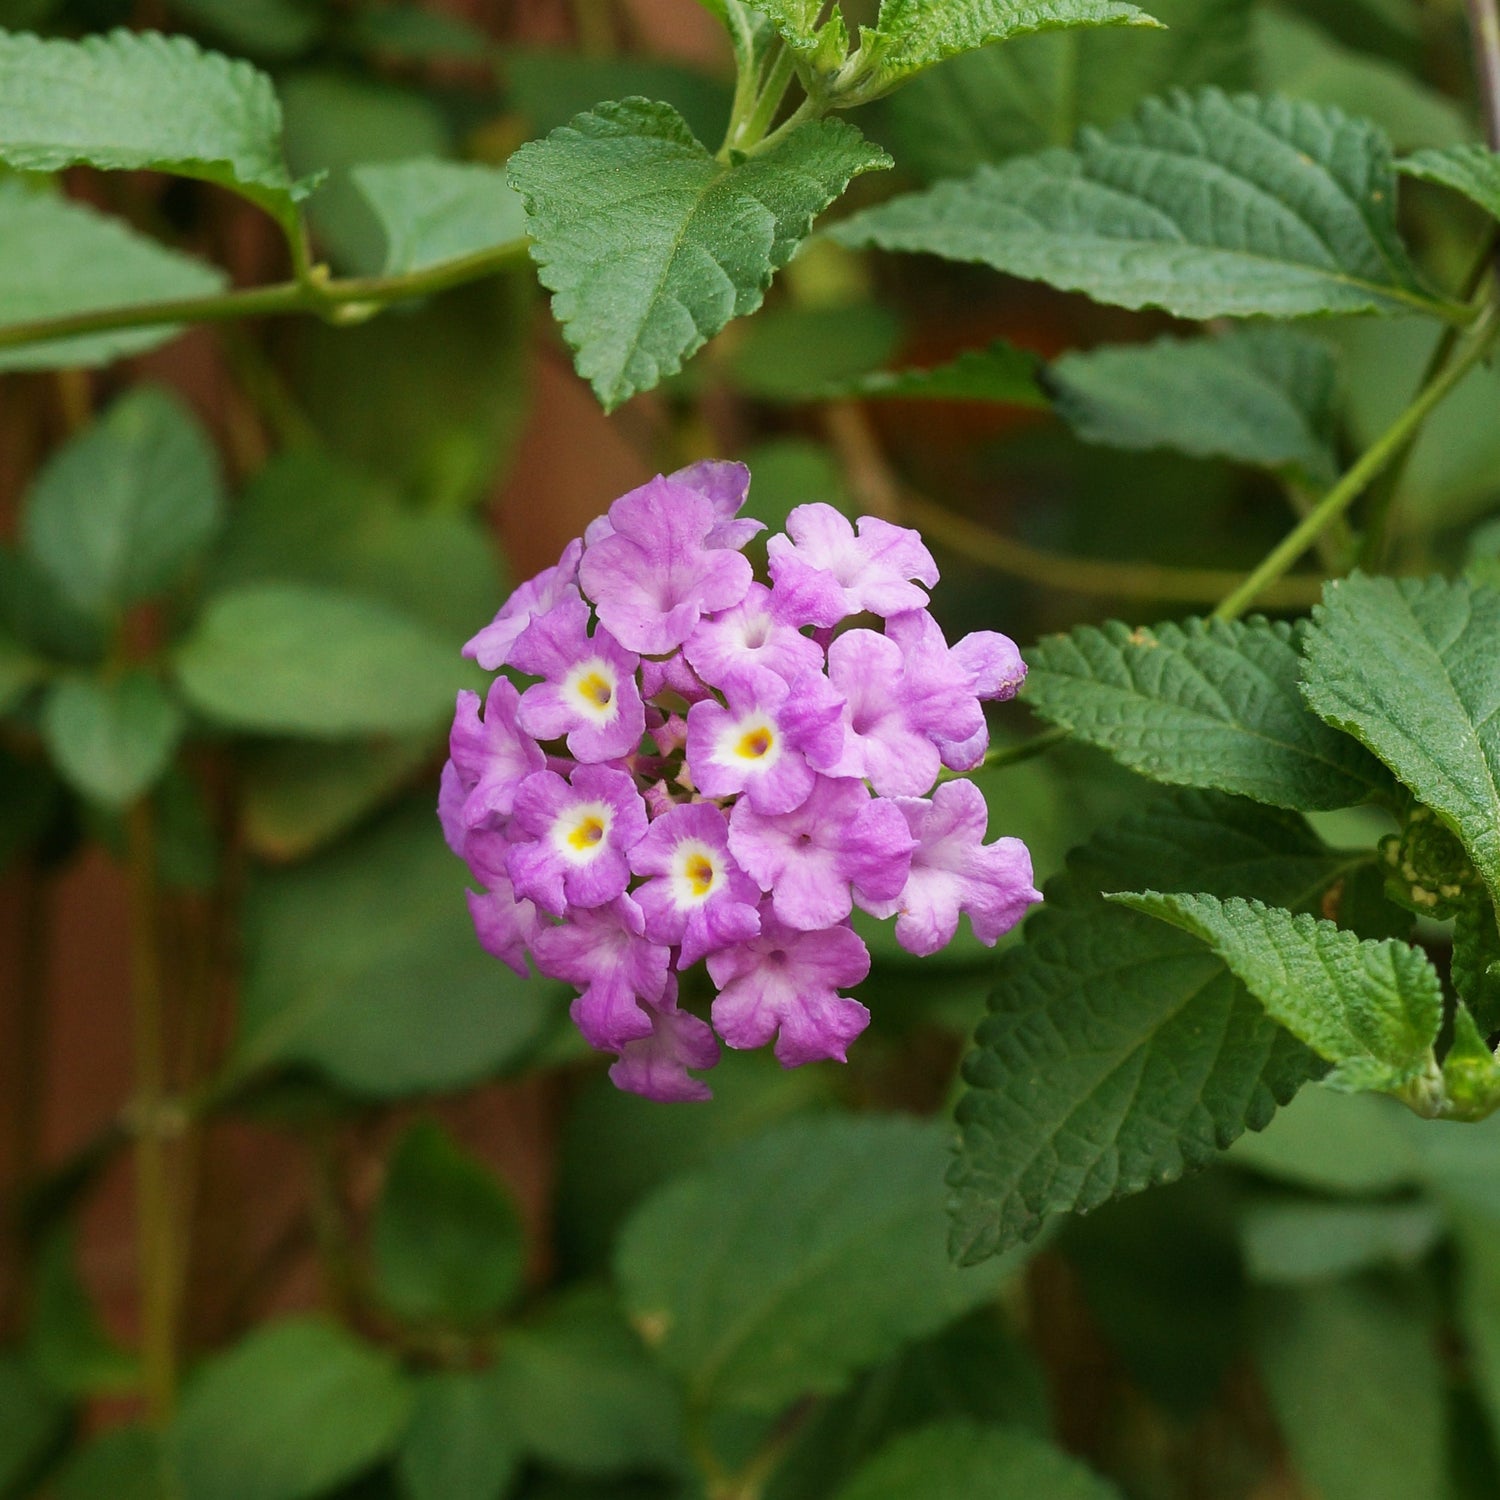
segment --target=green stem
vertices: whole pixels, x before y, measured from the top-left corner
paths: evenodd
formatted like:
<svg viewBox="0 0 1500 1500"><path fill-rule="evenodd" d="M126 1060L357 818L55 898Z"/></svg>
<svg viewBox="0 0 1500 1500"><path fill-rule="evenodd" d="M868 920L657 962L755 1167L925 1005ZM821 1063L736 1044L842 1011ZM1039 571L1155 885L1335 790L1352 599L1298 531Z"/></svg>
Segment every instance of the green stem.
<svg viewBox="0 0 1500 1500"><path fill-rule="evenodd" d="M1494 304L1488 304L1480 314L1464 352L1436 377L1332 489L1240 585L1229 593L1214 611L1215 618L1229 620L1238 618L1282 578L1331 523L1341 516L1415 436L1430 415L1493 347L1498 329Z"/></svg>
<svg viewBox="0 0 1500 1500"><path fill-rule="evenodd" d="M732 149L747 151L759 145L767 135L795 74L795 55L785 42L779 42L772 53L765 77L765 82L750 112L728 142Z"/></svg>
<svg viewBox="0 0 1500 1500"><path fill-rule="evenodd" d="M1487 135L1491 149L1500 151L1500 8L1495 0L1466 0L1469 23L1475 50L1481 97L1484 107Z"/></svg>
<svg viewBox="0 0 1500 1500"><path fill-rule="evenodd" d="M974 776L983 772L1020 764L1040 756L1068 740L1069 731L1061 727L1053 727L1021 743L992 748L978 767L968 772L941 772L939 780L945 780Z"/></svg>
<svg viewBox="0 0 1500 1500"><path fill-rule="evenodd" d="M256 316L313 313L336 323L360 323L392 303L433 294L476 280L525 260L525 242L511 243L404 274L355 278L332 279L318 274L321 268L312 267L307 279L208 295L85 312L0 326L0 349L84 335L128 329L224 321Z"/></svg>

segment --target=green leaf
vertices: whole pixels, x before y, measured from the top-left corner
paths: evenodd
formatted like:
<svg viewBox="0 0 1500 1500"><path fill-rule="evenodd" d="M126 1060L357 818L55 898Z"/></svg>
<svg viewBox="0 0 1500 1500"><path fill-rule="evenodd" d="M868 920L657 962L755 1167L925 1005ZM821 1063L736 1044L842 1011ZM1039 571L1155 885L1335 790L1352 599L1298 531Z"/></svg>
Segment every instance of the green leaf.
<svg viewBox="0 0 1500 1500"><path fill-rule="evenodd" d="M1458 836L1494 898L1500 895L1500 651L1500 591L1441 580L1399 580L1358 576L1329 583L1305 643L1304 693L1309 704L1328 723L1358 738L1383 760L1421 803L1431 808Z"/></svg>
<svg viewBox="0 0 1500 1500"><path fill-rule="evenodd" d="M1500 219L1500 155L1483 145L1468 143L1441 149L1425 150L1397 163L1397 169L1405 175L1446 186L1466 196L1493 218Z"/></svg>
<svg viewBox="0 0 1500 1500"><path fill-rule="evenodd" d="M64 678L51 689L42 707L41 728L48 751L60 775L81 794L108 807L125 807L150 789L167 770L185 726L184 712L154 677L138 672L114 679Z"/></svg>
<svg viewBox="0 0 1500 1500"><path fill-rule="evenodd" d="M876 30L863 36L861 47L873 57L882 90L944 59L1033 33L1066 28L1114 25L1157 27L1161 24L1138 7L1115 0L882 0Z"/></svg>
<svg viewBox="0 0 1500 1500"><path fill-rule="evenodd" d="M901 322L893 313L873 303L833 306L787 306L766 310L728 335L727 368L736 389L765 401L805 400L828 389L858 379L894 357L901 341Z"/></svg>
<svg viewBox="0 0 1500 1500"><path fill-rule="evenodd" d="M384 274L406 274L450 261L511 251L519 258L523 253L526 230L524 205L501 168L420 158L399 162L366 164L352 169L349 178L374 213L386 235Z"/></svg>
<svg viewBox="0 0 1500 1500"><path fill-rule="evenodd" d="M761 0L755 8L762 12L796 55L823 72L831 71L844 61L848 45L848 30L839 5L825 6L822 0Z"/></svg>
<svg viewBox="0 0 1500 1500"><path fill-rule="evenodd" d="M1474 1384L1491 1424L1500 1423L1500 1252L1496 1240L1496 1223L1492 1214L1470 1210L1456 1215L1454 1227L1460 1252L1458 1308L1462 1329L1472 1359ZM1493 1181L1493 1141L1488 1141L1484 1172Z"/></svg>
<svg viewBox="0 0 1500 1500"><path fill-rule="evenodd" d="M436 729L451 711L458 674L451 645L434 632L382 604L350 594L293 584L262 584L227 591L209 600L194 629L173 655L178 684L194 708L228 728L323 737L344 737L376 732L407 733Z"/></svg>
<svg viewBox="0 0 1500 1500"><path fill-rule="evenodd" d="M178 1493L160 1434L143 1427L126 1426L109 1429L80 1449L60 1472L57 1482L57 1500L178 1500Z"/></svg>
<svg viewBox="0 0 1500 1500"><path fill-rule="evenodd" d="M1467 1004L1482 1032L1488 1034L1500 1029L1500 928L1493 903L1488 898L1465 905L1458 913L1454 924L1451 976L1460 996Z"/></svg>
<svg viewBox="0 0 1500 1500"><path fill-rule="evenodd" d="M155 243L82 203L30 189L17 182L0 180L0 333L8 324L215 294L223 289L227 279L218 269ZM0 372L104 365L122 356L144 352L174 337L180 330L172 325L112 331L0 348Z"/></svg>
<svg viewBox="0 0 1500 1500"><path fill-rule="evenodd" d="M749 1141L654 1195L628 1223L619 1242L617 1270L632 1317L665 1364L685 1378L693 1401L774 1412L802 1395L837 1393L863 1367L887 1358L903 1342L929 1333L992 1295L1004 1265L982 1273L959 1271L946 1263L941 1234L942 1174L948 1142L947 1129L897 1118L866 1117L791 1123Z"/></svg>
<svg viewBox="0 0 1500 1500"><path fill-rule="evenodd" d="M524 1449L549 1465L576 1473L598 1474L647 1469L681 1471L686 1467L680 1397L671 1381L648 1354L607 1293L582 1285L549 1302L535 1317L508 1329L489 1378L503 1422Z"/></svg>
<svg viewBox="0 0 1500 1500"><path fill-rule="evenodd" d="M680 369L684 360L731 320L758 309L773 275L809 233L814 219L837 198L855 175L890 165L889 158L846 122L828 119L807 123L762 154L729 166L716 162L670 106L634 99L602 105L513 154L510 179L525 199L533 254L579 368L608 410Z"/></svg>
<svg viewBox="0 0 1500 1500"><path fill-rule="evenodd" d="M267 1066L305 1063L354 1092L384 1097L456 1088L497 1071L533 1044L553 1012L559 991L549 983L519 979L479 948L463 897L466 871L445 846L431 807L408 809L331 852L290 871L264 875L251 889L245 921L245 979L232 1072L238 1077ZM441 998L441 1026L433 1025L434 1005Z"/></svg>
<svg viewBox="0 0 1500 1500"><path fill-rule="evenodd" d="M981 349L966 350L949 363L932 368L874 372L835 384L817 394L881 398L987 401L1032 408L1046 408L1048 399L1038 382L1039 358L1000 339Z"/></svg>
<svg viewBox="0 0 1500 1500"><path fill-rule="evenodd" d="M1149 891L1114 898L1193 934L1210 946L1278 1021L1336 1067L1326 1082L1339 1089L1392 1092L1419 1105L1440 1089L1433 1049L1443 1015L1442 987L1436 971L1422 951L1394 940L1365 941L1331 923L1238 898L1222 901L1213 895L1163 894Z"/></svg>
<svg viewBox="0 0 1500 1500"><path fill-rule="evenodd" d="M1220 795L1180 791L1073 851L1067 874L1047 883L1046 901L1026 923L1023 943L1000 954L989 1008L963 1072L969 1088L956 1109L964 1140L953 1168L953 1253L974 1262L1034 1235L1050 1214L1079 1211L1170 1181L1210 1161L1246 1129L1260 1129L1321 1065L1268 1016L1220 960L1185 935L1103 900L1099 893L1148 879L1163 888L1208 882L1225 894L1257 894L1296 907L1316 907L1349 864L1323 847L1300 818Z"/></svg>
<svg viewBox="0 0 1500 1500"><path fill-rule="evenodd" d="M1167 783L1204 786L1303 811L1327 810L1385 798L1390 784L1381 766L1347 737L1330 730L1306 709L1298 689L1300 631L1282 623L1189 620L1133 630L1118 622L1076 628L1070 635L1045 638L1032 652L1024 696L1037 714L1110 753L1133 770Z"/></svg>
<svg viewBox="0 0 1500 1500"><path fill-rule="evenodd" d="M483 1372L443 1371L415 1378L412 1416L395 1463L405 1500L498 1500L508 1489L521 1460L514 1435L506 1425L506 1414L496 1399L492 1382Z"/></svg>
<svg viewBox="0 0 1500 1500"><path fill-rule="evenodd" d="M483 63L495 49L493 41L480 26L443 13L425 10L409 3L358 12L347 19L342 33L349 42L383 56L410 63L456 62Z"/></svg>
<svg viewBox="0 0 1500 1500"><path fill-rule="evenodd" d="M204 51L186 37L119 30L73 42L0 32L0 162L24 171L53 172L79 163L110 170L151 169L204 179L231 188L286 222L313 184L291 180L281 154L281 109L270 80L247 63Z"/></svg>
<svg viewBox="0 0 1500 1500"><path fill-rule="evenodd" d="M1417 1301L1370 1284L1324 1286L1308 1292L1265 1292L1258 1304L1254 1327L1258 1363L1295 1467L1309 1490L1326 1500L1398 1500L1447 1494L1445 1383L1435 1332Z"/></svg>
<svg viewBox="0 0 1500 1500"><path fill-rule="evenodd" d="M1061 415L1083 441L1124 449L1172 448L1202 458L1221 458L1271 468L1295 467L1317 482L1331 482L1336 473L1333 446L1337 373L1334 351L1323 341L1283 328L1249 328L1210 338L1185 339L1165 337L1147 345L1117 346L1067 354L1047 368L1046 379Z"/></svg>
<svg viewBox="0 0 1500 1500"><path fill-rule="evenodd" d="M33 685L45 677L47 666L18 642L0 624L0 714L7 713L21 701Z"/></svg>
<svg viewBox="0 0 1500 1500"><path fill-rule="evenodd" d="M1447 1230L1442 1212L1430 1202L1420 1201L1376 1204L1325 1202L1288 1196L1252 1202L1245 1209L1241 1230L1247 1274L1262 1283L1299 1283L1323 1281L1386 1264L1411 1265L1421 1260L1442 1240Z"/></svg>
<svg viewBox="0 0 1500 1500"><path fill-rule="evenodd" d="M1103 133L1086 130L1074 151L1056 150L1016 160L861 213L830 231L839 243L972 261L1128 308L1159 307L1184 318L1418 311L1448 317L1458 312L1425 291L1397 233L1391 147L1375 128L1330 109L1208 90L1147 101L1133 117Z"/></svg>
<svg viewBox="0 0 1500 1500"><path fill-rule="evenodd" d="M327 22L315 0L171 0L171 9L194 26L199 26L237 51L276 62L302 54L317 41Z"/></svg>
<svg viewBox="0 0 1500 1500"><path fill-rule="evenodd" d="M436 1123L420 1122L410 1128L395 1148L370 1235L376 1292L388 1307L411 1322L485 1323L513 1300L521 1284L525 1252L522 1228L510 1196L488 1168L459 1147Z"/></svg>
<svg viewBox="0 0 1500 1500"><path fill-rule="evenodd" d="M1002 1428L944 1421L894 1439L846 1485L837 1492L836 1500L974 1500L981 1496L1001 1500L1033 1496L1054 1500L1119 1500L1120 1492L1076 1459L1039 1437Z"/></svg>
<svg viewBox="0 0 1500 1500"><path fill-rule="evenodd" d="M236 1348L207 1362L185 1390L169 1439L185 1500L310 1500L395 1450L410 1411L410 1392L394 1360L332 1325L314 1320L292 1320L260 1327Z"/></svg>
<svg viewBox="0 0 1500 1500"><path fill-rule="evenodd" d="M27 1362L13 1353L0 1351L0 1491L9 1492L29 1478L63 1431L68 1415L66 1408L43 1384Z"/></svg>
<svg viewBox="0 0 1500 1500"><path fill-rule="evenodd" d="M22 526L24 552L75 606L102 620L174 584L221 526L226 501L217 457L201 425L176 398L159 389L144 386L117 401L101 419L57 452L42 470L27 499Z"/></svg>
<svg viewBox="0 0 1500 1500"><path fill-rule="evenodd" d="M40 1251L36 1265L30 1333L30 1354L35 1367L51 1388L61 1396L80 1397L130 1391L139 1385L140 1370L138 1361L115 1344L106 1333L76 1267L76 1234L66 1227L54 1233Z"/></svg>

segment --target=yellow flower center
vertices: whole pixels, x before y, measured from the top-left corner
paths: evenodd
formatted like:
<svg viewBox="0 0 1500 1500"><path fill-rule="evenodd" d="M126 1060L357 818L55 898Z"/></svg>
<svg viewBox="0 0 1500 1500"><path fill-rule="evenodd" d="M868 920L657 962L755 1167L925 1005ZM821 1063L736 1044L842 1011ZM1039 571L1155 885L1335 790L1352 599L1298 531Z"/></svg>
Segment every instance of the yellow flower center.
<svg viewBox="0 0 1500 1500"><path fill-rule="evenodd" d="M608 707L612 700L612 688L609 682L596 671L582 678L577 685L578 694L600 708Z"/></svg>
<svg viewBox="0 0 1500 1500"><path fill-rule="evenodd" d="M603 821L596 816L589 815L582 819L567 835L568 842L579 852L584 852L598 844L605 834Z"/></svg>
<svg viewBox="0 0 1500 1500"><path fill-rule="evenodd" d="M742 758L750 760L761 760L771 751L774 741L772 732L768 726L756 726L742 734L736 748L736 753Z"/></svg>
<svg viewBox="0 0 1500 1500"><path fill-rule="evenodd" d="M713 885L715 876L713 864L707 857L701 854L692 854L686 862L685 873L692 894L697 897L707 896Z"/></svg>

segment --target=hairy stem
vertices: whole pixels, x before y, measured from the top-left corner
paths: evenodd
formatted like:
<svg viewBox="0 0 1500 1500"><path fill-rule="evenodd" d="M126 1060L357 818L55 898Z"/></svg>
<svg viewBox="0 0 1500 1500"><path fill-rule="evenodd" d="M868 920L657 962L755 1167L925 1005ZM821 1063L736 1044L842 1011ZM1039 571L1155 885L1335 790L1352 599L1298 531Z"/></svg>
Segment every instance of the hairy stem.
<svg viewBox="0 0 1500 1500"><path fill-rule="evenodd" d="M1494 304L1485 305L1463 350L1420 394L1331 490L1238 587L1230 592L1213 612L1217 619L1237 619L1288 571L1325 530L1338 519L1414 438L1430 415L1493 347L1498 329Z"/></svg>
<svg viewBox="0 0 1500 1500"><path fill-rule="evenodd" d="M752 149L765 139L795 74L795 56L785 42L778 42L771 54L765 77L765 82L748 113L733 131L726 144L730 148L743 151Z"/></svg>

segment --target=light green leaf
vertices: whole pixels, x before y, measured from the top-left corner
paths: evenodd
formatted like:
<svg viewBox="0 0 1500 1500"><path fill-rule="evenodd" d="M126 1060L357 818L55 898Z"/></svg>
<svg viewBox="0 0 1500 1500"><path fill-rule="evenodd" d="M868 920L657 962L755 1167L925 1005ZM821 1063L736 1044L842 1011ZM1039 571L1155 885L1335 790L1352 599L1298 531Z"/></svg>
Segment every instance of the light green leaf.
<svg viewBox="0 0 1500 1500"><path fill-rule="evenodd" d="M860 1370L992 1296L1003 1267L964 1273L946 1263L941 1233L942 1173L949 1143L946 1128L902 1119L867 1116L791 1123L753 1139L654 1194L628 1223L617 1248L617 1271L632 1318L665 1364L685 1378L693 1401L773 1412L803 1395L836 1393Z"/></svg>
<svg viewBox="0 0 1500 1500"><path fill-rule="evenodd" d="M1423 1259L1446 1235L1443 1213L1431 1202L1363 1203L1329 1202L1286 1196L1263 1201L1252 1200L1244 1210L1241 1231L1246 1269L1251 1279L1265 1283L1300 1283L1321 1281L1388 1264L1411 1265Z"/></svg>
<svg viewBox="0 0 1500 1500"><path fill-rule="evenodd" d="M1329 730L1308 712L1298 690L1300 633L1284 623L1189 620L1133 630L1118 622L1076 628L1070 635L1047 637L1032 650L1024 697L1039 715L1109 752L1132 769L1167 783L1204 786L1303 811L1326 810L1386 797L1390 784L1381 766L1346 736Z"/></svg>
<svg viewBox="0 0 1500 1500"><path fill-rule="evenodd" d="M874 59L882 91L939 61L1028 34L1065 28L1116 25L1157 27L1161 24L1137 6L1113 0L882 0L876 30L863 35L862 46Z"/></svg>
<svg viewBox="0 0 1500 1500"><path fill-rule="evenodd" d="M1470 143L1439 149L1425 150L1397 163L1397 169L1406 175L1446 186L1464 195L1494 218L1500 219L1500 155L1482 144Z"/></svg>
<svg viewBox="0 0 1500 1500"><path fill-rule="evenodd" d="M844 61L849 41L847 26L838 2L826 7L823 0L760 0L755 8L763 13L795 54L823 72L831 71Z"/></svg>
<svg viewBox="0 0 1500 1500"><path fill-rule="evenodd" d="M556 1008L559 989L543 981L522 981L480 949L463 896L466 871L443 842L432 808L425 803L293 870L263 876L251 890L245 921L245 982L231 1071L239 1077L263 1067L304 1063L352 1091L383 1097L456 1088L496 1072L534 1043ZM441 1025L434 1025L434 1005L441 1001Z"/></svg>
<svg viewBox="0 0 1500 1500"><path fill-rule="evenodd" d="M523 255L526 230L524 205L501 168L423 158L391 163L369 163L352 169L350 179L380 222L386 238L384 274L406 274L448 261L478 256Z"/></svg>
<svg viewBox="0 0 1500 1500"><path fill-rule="evenodd" d="M387 1306L407 1320L467 1325L488 1321L512 1300L519 1288L525 1252L522 1228L510 1196L488 1168L460 1148L436 1123L420 1122L409 1129L395 1148L370 1233L375 1292Z"/></svg>
<svg viewBox="0 0 1500 1500"><path fill-rule="evenodd" d="M1083 441L1124 449L1175 449L1198 457L1220 458L1272 468L1294 466L1316 481L1329 483L1335 475L1333 443L1337 369L1333 349L1322 341L1285 328L1248 328L1216 337L1191 339L1165 337L1147 345L1111 346L1065 355L1048 367L1046 378L1059 412Z"/></svg>
<svg viewBox="0 0 1500 1500"><path fill-rule="evenodd" d="M966 350L948 364L931 368L873 372L829 386L818 394L880 398L986 401L1042 409L1049 403L1037 379L1040 362L1037 357L1000 339L981 349Z"/></svg>
<svg viewBox="0 0 1500 1500"><path fill-rule="evenodd" d="M1211 895L1164 894L1148 891L1114 898L1197 936L1211 947L1278 1021L1336 1067L1326 1082L1339 1089L1391 1092L1421 1107L1441 1092L1433 1050L1443 1013L1442 986L1436 971L1422 951L1394 940L1364 941L1329 922L1236 898L1224 902Z"/></svg>
<svg viewBox="0 0 1500 1500"><path fill-rule="evenodd" d="M836 1500L975 1500L1025 1500L1026 1496L1052 1500L1119 1500L1120 1492L1077 1460L1040 1437L999 1427L987 1427L965 1422L943 1422L895 1438L847 1484L837 1491Z"/></svg>
<svg viewBox="0 0 1500 1500"><path fill-rule="evenodd" d="M149 790L167 770L185 726L185 715L155 677L139 672L112 679L64 678L51 689L42 707L41 726L46 747L59 773L81 794L108 807L124 807Z"/></svg>
<svg viewBox="0 0 1500 1500"><path fill-rule="evenodd" d="M106 618L172 585L205 547L222 523L226 500L217 457L204 429L175 396L155 387L138 387L113 405L103 418L57 452L42 470L28 496L22 522L23 550L71 602L96 618Z"/></svg>
<svg viewBox="0 0 1500 1500"><path fill-rule="evenodd" d="M292 181L281 154L281 109L270 79L247 63L204 51L186 37L119 30L74 42L0 31L0 162L25 171L53 172L78 163L111 170L151 169L200 178L231 188L285 221L314 184Z"/></svg>
<svg viewBox="0 0 1500 1500"><path fill-rule="evenodd" d="M508 1428L506 1414L495 1396L493 1381L483 1372L445 1371L420 1375L414 1382L414 1399L411 1419L395 1464L405 1500L496 1500L507 1491L521 1460L514 1435Z"/></svg>
<svg viewBox="0 0 1500 1500"><path fill-rule="evenodd" d="M999 956L989 1008L963 1072L969 1089L956 1109L964 1140L952 1171L952 1251L966 1261L977 1261L1036 1233L1049 1214L1088 1210L1203 1166L1247 1129L1260 1129L1321 1065L1273 1021L1219 960L1185 935L1100 899L1100 892L1148 879L1165 889L1209 881L1225 894L1252 893L1296 907L1315 908L1349 866L1319 844L1302 819L1217 794L1184 792L1169 795L1071 854L1068 873L1046 884L1046 901L1025 925L1024 942Z"/></svg>
<svg viewBox="0 0 1500 1500"><path fill-rule="evenodd" d="M458 679L451 644L413 620L371 600L343 593L293 584L263 584L231 590L211 598L191 634L175 653L174 668L183 693L197 710L225 727L319 737L344 737L376 732L409 733L435 729L451 710Z"/></svg>
<svg viewBox="0 0 1500 1500"><path fill-rule="evenodd" d="M861 213L830 231L839 243L972 261L1128 308L1158 307L1187 318L1421 311L1443 317L1459 313L1426 292L1397 234L1395 187L1389 144L1374 127L1330 109L1208 90L1147 101L1133 117L1106 132L1084 131L1074 151L1055 150L1016 160Z"/></svg>
<svg viewBox="0 0 1500 1500"><path fill-rule="evenodd" d="M1461 840L1493 897L1500 896L1500 650L1500 591L1437 579L1399 580L1356 576L1328 584L1305 643L1304 693L1309 704L1327 722L1356 737L1381 758L1421 803L1433 809Z"/></svg>
<svg viewBox="0 0 1500 1500"><path fill-rule="evenodd" d="M178 1489L171 1474L161 1435L144 1427L128 1426L113 1428L96 1437L73 1456L59 1474L56 1488L58 1500L178 1500Z"/></svg>
<svg viewBox="0 0 1500 1500"><path fill-rule="evenodd" d="M30 189L17 182L0 180L0 337L6 325L213 294L223 289L227 278L218 269L155 243L82 203ZM151 349L175 336L179 328L159 326L92 334L0 348L0 371L96 366Z"/></svg>
<svg viewBox="0 0 1500 1500"><path fill-rule="evenodd" d="M395 1450L410 1411L410 1392L394 1360L330 1324L311 1320L295 1320L261 1326L236 1348L207 1362L185 1391L169 1439L184 1500L311 1500Z"/></svg>
<svg viewBox="0 0 1500 1500"><path fill-rule="evenodd" d="M1260 1370L1295 1467L1310 1492L1328 1500L1400 1500L1447 1494L1445 1377L1434 1330L1418 1301L1372 1284L1358 1283L1297 1291L1265 1292L1257 1302L1253 1327Z"/></svg>
<svg viewBox="0 0 1500 1500"><path fill-rule="evenodd" d="M890 165L889 158L848 123L829 119L804 124L764 153L729 167L716 161L669 106L633 99L600 106L512 155L511 180L526 201L532 253L582 373L608 409L681 369L683 361L730 320L758 309L775 271L785 264L821 212L841 194L853 176Z"/></svg>

